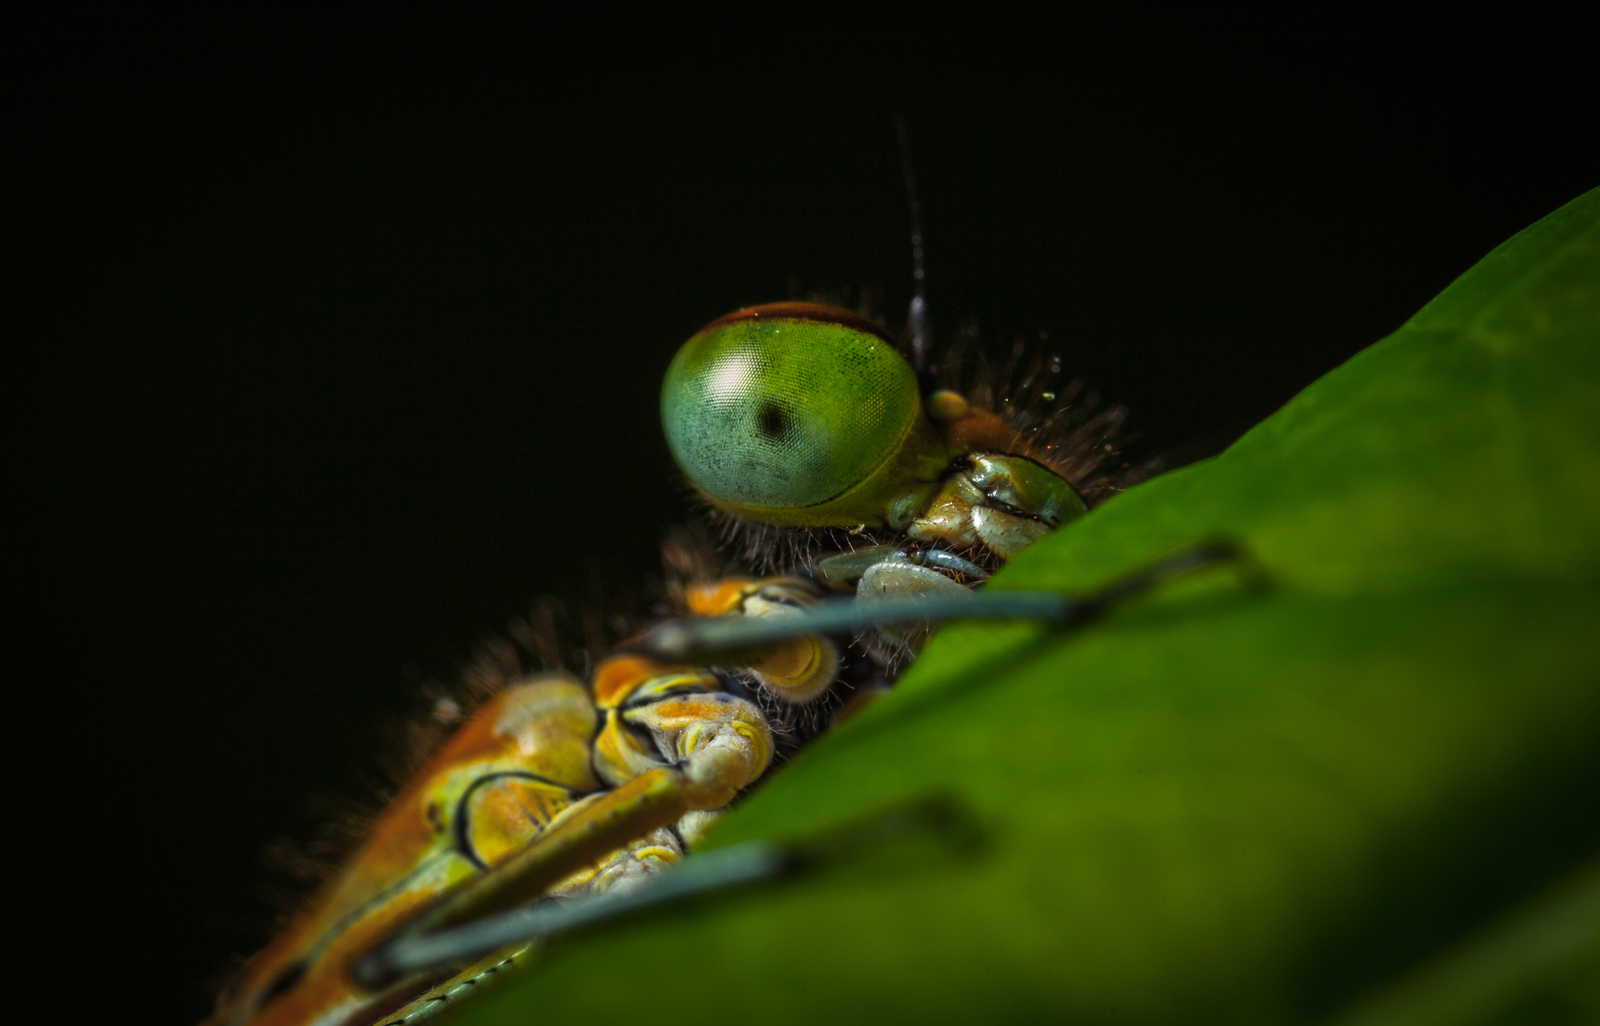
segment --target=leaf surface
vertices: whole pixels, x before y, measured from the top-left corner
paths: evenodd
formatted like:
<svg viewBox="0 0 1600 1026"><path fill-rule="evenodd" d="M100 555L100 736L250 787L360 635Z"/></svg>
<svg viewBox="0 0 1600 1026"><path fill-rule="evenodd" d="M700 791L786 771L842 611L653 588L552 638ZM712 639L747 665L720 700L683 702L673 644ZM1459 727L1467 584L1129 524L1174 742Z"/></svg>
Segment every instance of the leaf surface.
<svg viewBox="0 0 1600 1026"><path fill-rule="evenodd" d="M984 843L970 854L915 832L841 857L804 877L713 897L557 943L527 971L460 1010L458 1023L591 1022L646 1015L651 1022L997 1021L1467 1023L1535 1008L1546 1021L1600 1016L1600 951L1593 938L1600 814L1600 190L1588 193L1500 246L1397 331L1315 383L1218 457L1133 488L1032 548L995 578L991 587L1088 592L1179 548L1221 535L1239 540L1256 556L1271 585L1253 592L1231 570L1209 570L1129 603L1075 634L1033 625L952 625L940 633L891 696L805 751L720 824L712 842L806 839L926 794L950 795L975 821Z"/></svg>

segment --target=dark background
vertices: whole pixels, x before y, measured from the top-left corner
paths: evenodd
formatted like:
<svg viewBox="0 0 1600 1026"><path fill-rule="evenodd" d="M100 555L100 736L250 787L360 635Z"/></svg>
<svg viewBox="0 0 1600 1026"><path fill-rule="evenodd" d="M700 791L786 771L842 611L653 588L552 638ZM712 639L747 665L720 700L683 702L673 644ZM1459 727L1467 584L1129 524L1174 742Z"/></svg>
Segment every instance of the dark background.
<svg viewBox="0 0 1600 1026"><path fill-rule="evenodd" d="M69 963L88 936L102 946L95 986L123 996L119 1019L195 1020L209 1007L209 978L268 937L261 849L274 838L314 832L313 796L364 788L387 722L414 710L419 682L447 675L540 592L580 592L597 572L625 590L657 571L660 536L688 510L660 435L656 391L667 360L701 324L736 307L824 287L883 287L896 325L908 296L909 246L892 111L904 111L921 180L935 334L971 319L997 347L1044 330L1070 370L1131 411L1140 456L1251 423L1403 320L1497 243L1596 183L1591 126L1565 116L1581 85L1556 56L1514 73L1493 47L1420 69L1430 39L1329 55L1306 36L1264 58L1211 50L1169 30L1157 55L1143 30L1111 38L997 26L981 55L965 26L863 35L855 25L791 40L765 31L680 49L669 25L630 25L575 40L495 29L465 38L424 28L353 36L141 25L54 36L55 65L25 97L23 208L42 224L23 283L42 304L35 337L41 410L23 455L42 484L22 492L41 529L19 536L18 558L48 581L21 622L46 660L26 690L45 703L20 742L71 742L76 755L34 792L43 808L72 811L40 858L61 875L53 904Z"/></svg>

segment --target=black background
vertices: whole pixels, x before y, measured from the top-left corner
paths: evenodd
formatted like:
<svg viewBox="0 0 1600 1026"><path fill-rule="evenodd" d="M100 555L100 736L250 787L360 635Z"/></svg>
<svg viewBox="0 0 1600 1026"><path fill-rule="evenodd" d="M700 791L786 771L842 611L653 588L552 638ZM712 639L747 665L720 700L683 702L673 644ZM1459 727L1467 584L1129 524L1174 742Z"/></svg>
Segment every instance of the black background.
<svg viewBox="0 0 1600 1026"><path fill-rule="evenodd" d="M418 682L449 673L539 592L572 591L598 572L625 589L657 570L660 535L688 511L659 432L656 389L674 349L704 322L736 307L818 287L884 287L895 324L908 295L909 247L892 112L904 111L922 183L935 334L971 319L997 347L1044 330L1070 370L1131 411L1143 455L1257 419L1404 319L1497 243L1596 183L1591 126L1564 114L1581 85L1557 56L1526 66L1491 46L1422 68L1418 54L1451 45L1424 36L1371 51L1312 34L1270 47L1185 45L1186 30L1071 33L1040 25L921 27L909 33L846 24L794 38L764 30L681 45L682 24L630 25L564 38L524 28L457 36L427 27L350 34L143 25L53 36L54 67L25 98L25 213L42 215L23 284L43 303L37 330L36 486L22 495L44 524L20 538L18 560L44 572L25 645L46 655L24 690L45 702L20 741L72 742L77 754L33 794L65 819L38 857L62 876L52 904L70 963L89 939L109 953L92 972L128 1019L194 1020L208 1007L208 977L267 938L260 851L273 837L312 833L311 796L363 787L386 721L414 709Z"/></svg>

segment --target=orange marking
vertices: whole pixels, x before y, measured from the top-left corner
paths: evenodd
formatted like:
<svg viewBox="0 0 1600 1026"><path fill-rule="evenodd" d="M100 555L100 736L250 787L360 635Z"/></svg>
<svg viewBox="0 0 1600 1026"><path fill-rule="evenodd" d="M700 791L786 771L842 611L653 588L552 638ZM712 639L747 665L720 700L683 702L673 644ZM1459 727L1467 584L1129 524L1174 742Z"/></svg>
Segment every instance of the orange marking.
<svg viewBox="0 0 1600 1026"><path fill-rule="evenodd" d="M759 583L755 579L737 577L690 585L685 594L690 612L696 615L709 616L724 615L738 608L753 586Z"/></svg>
<svg viewBox="0 0 1600 1026"><path fill-rule="evenodd" d="M1024 439L999 416L989 411L976 407L969 407L965 415L942 426L947 444L953 452L995 451L1028 455L1032 451Z"/></svg>
<svg viewBox="0 0 1600 1026"><path fill-rule="evenodd" d="M596 704L603 709L613 708L621 704L634 689L647 680L674 672L674 667L656 662L641 656L631 655L616 655L603 660L596 669L592 686Z"/></svg>
<svg viewBox="0 0 1600 1026"><path fill-rule="evenodd" d="M486 701L381 813L366 841L290 926L258 955L220 1003L214 1022L231 1022L239 1001L250 999L297 961L308 959L303 978L247 1020L253 1026L303 1023L347 1005L352 1009L372 1002L371 1017L405 1003L419 987L397 995L375 996L356 987L348 978L350 962L444 892L478 872L455 848L446 823L453 791L478 774L515 767L551 776L558 785L523 784L524 800L542 799L538 813L558 813L568 802L565 785L576 791L598 789L589 761L587 741L593 719L571 714L589 706L577 681L532 683L560 701L559 689L569 689L566 718L555 713L502 729L508 702L537 700L525 687L514 686ZM517 824L533 835L520 809L506 808L507 823L496 823L493 791L480 797L490 799L474 840L491 841L489 854L501 860L518 849ZM422 871L397 891L389 891L421 867Z"/></svg>
<svg viewBox="0 0 1600 1026"><path fill-rule="evenodd" d="M475 789L470 800L468 839L475 854L491 867L525 845L571 804L571 793L565 789L525 778L507 776Z"/></svg>
<svg viewBox="0 0 1600 1026"><path fill-rule="evenodd" d="M696 725L745 724L759 724L765 729L765 721L753 705L741 700L718 700L705 696L694 695L671 698L634 710L626 715L629 721L662 733L670 737ZM679 756L688 755L680 747Z"/></svg>

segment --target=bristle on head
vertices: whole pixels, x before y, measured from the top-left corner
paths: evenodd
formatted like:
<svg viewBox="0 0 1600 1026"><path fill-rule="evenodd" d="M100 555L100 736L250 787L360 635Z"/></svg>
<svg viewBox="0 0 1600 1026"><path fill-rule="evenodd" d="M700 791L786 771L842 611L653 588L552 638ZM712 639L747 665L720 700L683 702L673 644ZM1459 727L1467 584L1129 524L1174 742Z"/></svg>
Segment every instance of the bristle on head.
<svg viewBox="0 0 1600 1026"><path fill-rule="evenodd" d="M1041 332L1038 348L1017 340L1006 359L995 361L979 347L977 329L967 324L933 368L940 388L964 399L973 408L993 412L1014 432L1025 454L1059 474L1093 507L1115 492L1121 466L1119 458L1127 412L1121 405L1106 406L1078 379L1063 380L1062 356L1039 348L1048 344L1048 336Z"/></svg>

